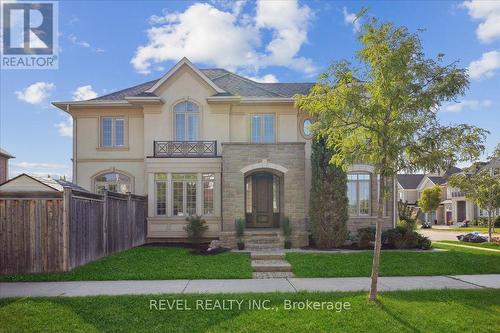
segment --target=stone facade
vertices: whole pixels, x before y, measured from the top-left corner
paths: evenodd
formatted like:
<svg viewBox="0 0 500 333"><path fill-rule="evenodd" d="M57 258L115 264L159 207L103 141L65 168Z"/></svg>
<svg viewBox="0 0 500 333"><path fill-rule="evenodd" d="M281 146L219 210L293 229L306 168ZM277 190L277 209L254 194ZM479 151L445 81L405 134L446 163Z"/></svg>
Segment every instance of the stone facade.
<svg viewBox="0 0 500 333"><path fill-rule="evenodd" d="M228 243L234 243L234 219L246 216L244 204L245 200L244 184L245 174L258 170L280 172L283 178L282 203L282 216L289 217L292 227L292 246L297 247L308 245L308 235L306 221L305 196L305 143L250 144L246 143L222 143L222 228L221 239Z"/></svg>

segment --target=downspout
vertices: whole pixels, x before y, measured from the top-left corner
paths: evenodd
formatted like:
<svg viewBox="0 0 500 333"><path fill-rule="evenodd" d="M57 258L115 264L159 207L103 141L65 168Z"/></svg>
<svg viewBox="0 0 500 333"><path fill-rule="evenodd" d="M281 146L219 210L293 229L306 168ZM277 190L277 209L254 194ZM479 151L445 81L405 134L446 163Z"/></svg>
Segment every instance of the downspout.
<svg viewBox="0 0 500 333"><path fill-rule="evenodd" d="M70 105L66 103L66 111L70 116L73 120L73 152L72 157L73 155L72 162L73 170L72 178L72 182L76 184L77 184L77 146L76 142L77 134L77 121L75 117L70 113Z"/></svg>

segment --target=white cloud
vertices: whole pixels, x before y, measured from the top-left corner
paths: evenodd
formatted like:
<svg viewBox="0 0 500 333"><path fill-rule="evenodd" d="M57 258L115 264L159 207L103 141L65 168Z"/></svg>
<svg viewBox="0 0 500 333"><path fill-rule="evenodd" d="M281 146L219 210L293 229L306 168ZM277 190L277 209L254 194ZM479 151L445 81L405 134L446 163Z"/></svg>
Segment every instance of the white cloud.
<svg viewBox="0 0 500 333"><path fill-rule="evenodd" d="M54 125L58 130L59 135L65 137L73 137L73 120L71 116L67 116L67 118L63 121L59 122Z"/></svg>
<svg viewBox="0 0 500 333"><path fill-rule="evenodd" d="M469 74L471 78L475 79L479 79L483 77L489 77L493 76L498 69L500 69L500 50L495 50L489 52L483 53L480 59L471 62L468 68Z"/></svg>
<svg viewBox="0 0 500 333"><path fill-rule="evenodd" d="M46 98L50 96L51 91L55 88L55 84L48 82L37 82L20 91L15 91L16 96L20 100L33 105L42 103Z"/></svg>
<svg viewBox="0 0 500 333"><path fill-rule="evenodd" d="M361 26L360 23L359 19L357 19L357 15L354 13L350 13L348 12L346 7L343 7L343 9L344 23L348 25L350 24L353 25L353 31L355 32L359 31Z"/></svg>
<svg viewBox="0 0 500 333"><path fill-rule="evenodd" d="M255 77L247 76L245 77L247 78L254 81L264 83L275 83L279 82L279 81L275 75L271 74L266 74L266 75L258 77L259 76Z"/></svg>
<svg viewBox="0 0 500 333"><path fill-rule="evenodd" d="M69 41L73 44L81 47L89 49L94 52L97 53L101 53L105 51L105 50L101 48L97 48L93 47L92 46L89 42L83 40L79 40L74 34L70 34L68 37Z"/></svg>
<svg viewBox="0 0 500 333"><path fill-rule="evenodd" d="M184 56L195 62L199 62L226 68L232 70L242 70L256 72L260 69L269 66L285 66L309 74L314 73L316 69L310 59L299 57L298 53L303 44L307 42L307 32L313 15L309 7L305 5L300 6L296 1L258 1L256 7L256 16L253 18L241 13L245 2L235 3L227 10L217 8L208 3L195 3L183 12L163 12L161 16L150 17L151 28L147 30L148 43L138 47L131 63L138 73L150 74L151 66L166 61L178 61ZM262 45L263 34L267 31L272 34L272 38L266 45Z"/></svg>
<svg viewBox="0 0 500 333"><path fill-rule="evenodd" d="M30 162L22 162L12 162L9 171L9 176L12 177L16 176L22 173L27 173L33 175L45 177L49 176L58 180L61 176L65 176L67 180L70 180L71 170L69 166L62 164Z"/></svg>
<svg viewBox="0 0 500 333"><path fill-rule="evenodd" d="M84 86L78 87L73 93L73 100L78 101L80 101L92 99L97 97L98 96L96 92L94 91L93 90L91 85L86 85Z"/></svg>
<svg viewBox="0 0 500 333"><path fill-rule="evenodd" d="M491 106L492 104L491 100L482 100L484 101L476 100L463 100L463 101L445 106L442 111L445 112L460 112L465 109L477 110L481 108L486 108Z"/></svg>
<svg viewBox="0 0 500 333"><path fill-rule="evenodd" d="M474 0L463 2L462 6L467 8L469 14L473 19L481 21L476 31L476 34L480 41L487 43L492 41L500 37L500 1L496 0Z"/></svg>

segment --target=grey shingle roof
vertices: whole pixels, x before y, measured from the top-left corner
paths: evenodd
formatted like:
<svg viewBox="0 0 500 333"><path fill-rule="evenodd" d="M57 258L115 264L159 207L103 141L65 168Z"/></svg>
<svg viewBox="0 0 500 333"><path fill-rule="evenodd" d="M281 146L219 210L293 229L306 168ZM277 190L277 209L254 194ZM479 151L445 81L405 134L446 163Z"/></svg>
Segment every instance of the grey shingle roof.
<svg viewBox="0 0 500 333"><path fill-rule="evenodd" d="M217 96L232 96L273 98L271 97L283 98L292 97L296 94L306 94L315 83L261 83L248 79L224 69L216 68L210 69L201 69L200 71L206 75L211 81L226 92L217 94ZM156 95L145 92L154 85L159 79L147 82L92 99L91 101L116 101L123 100L127 97L153 97Z"/></svg>
<svg viewBox="0 0 500 333"><path fill-rule="evenodd" d="M425 175L423 174L401 174L397 176L397 180L403 189L416 189L421 181Z"/></svg>
<svg viewBox="0 0 500 333"><path fill-rule="evenodd" d="M447 182L445 178L440 176L428 176L428 177L434 184L439 185L445 184Z"/></svg>

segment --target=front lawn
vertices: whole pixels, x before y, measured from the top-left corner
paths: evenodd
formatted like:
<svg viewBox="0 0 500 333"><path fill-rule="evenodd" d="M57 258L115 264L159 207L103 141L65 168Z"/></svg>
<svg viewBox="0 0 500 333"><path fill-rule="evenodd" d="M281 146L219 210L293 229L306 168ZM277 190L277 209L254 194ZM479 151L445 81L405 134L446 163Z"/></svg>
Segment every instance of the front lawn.
<svg viewBox="0 0 500 333"><path fill-rule="evenodd" d="M439 243L444 243L448 244L453 245L455 244L468 246L482 248L493 249L500 250L500 244L492 243L484 242L486 243L473 243L469 242L453 241L439 241Z"/></svg>
<svg viewBox="0 0 500 333"><path fill-rule="evenodd" d="M491 290L445 290L390 292L381 293L379 305L367 305L365 293L290 293L211 295L177 295L111 296L68 298L45 298L0 300L0 320L3 332L189 332L384 332L500 332L500 290ZM349 302L351 309L338 312L331 310L284 310L284 300L290 301ZM244 300L241 311L237 309L208 311L196 308L196 301L203 302L207 300ZM150 310L150 299L178 300L185 301L192 310ZM270 310L249 310L247 300L264 301L269 300Z"/></svg>
<svg viewBox="0 0 500 333"><path fill-rule="evenodd" d="M500 273L500 253L454 247L451 251L435 252L397 251L382 251L381 257L380 276L419 276L442 275L473 274L483 274ZM293 271L297 277L353 277L370 276L372 263L372 251L353 253L287 253L287 259L293 267Z"/></svg>
<svg viewBox="0 0 500 333"><path fill-rule="evenodd" d="M232 253L228 252L211 256L194 255L190 253L191 249L181 248L173 248L157 246L143 246L112 255L76 268L72 272L62 273L7 275L0 275L0 281L66 281L89 280L145 280L190 279L217 279L252 278L251 262L249 254Z"/></svg>

